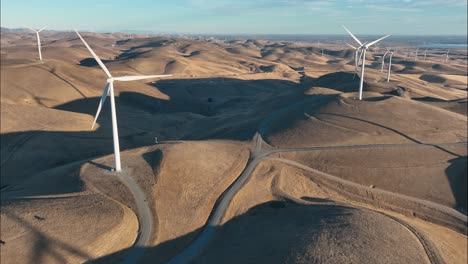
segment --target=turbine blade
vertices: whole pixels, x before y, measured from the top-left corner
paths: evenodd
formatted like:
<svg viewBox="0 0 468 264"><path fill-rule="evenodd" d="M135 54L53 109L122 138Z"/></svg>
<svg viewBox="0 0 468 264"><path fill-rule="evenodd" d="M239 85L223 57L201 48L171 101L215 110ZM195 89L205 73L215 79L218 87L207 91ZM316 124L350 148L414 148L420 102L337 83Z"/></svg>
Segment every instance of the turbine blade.
<svg viewBox="0 0 468 264"><path fill-rule="evenodd" d="M343 25L342 27L350 34L357 43L361 46L364 45L359 41L360 40L356 38L358 37L356 37Z"/></svg>
<svg viewBox="0 0 468 264"><path fill-rule="evenodd" d="M94 52L86 42L81 36L75 28L75 31L79 37L82 41L93 56L98 63L109 78L111 78L112 77L110 73L104 64Z"/></svg>
<svg viewBox="0 0 468 264"><path fill-rule="evenodd" d="M358 49L357 48L347 43L346 43L348 46L354 49Z"/></svg>
<svg viewBox="0 0 468 264"><path fill-rule="evenodd" d="M41 29L37 31L40 32L47 28L47 26L46 26Z"/></svg>
<svg viewBox="0 0 468 264"><path fill-rule="evenodd" d="M109 91L110 83L107 83L106 85L103 93L98 107L97 112L96 114L91 128L94 128L95 125L98 117L108 95Z"/></svg>
<svg viewBox="0 0 468 264"><path fill-rule="evenodd" d="M386 35L388 36L385 36L381 38L369 43L364 46L369 47L386 38L390 36L391 35Z"/></svg>
<svg viewBox="0 0 468 264"><path fill-rule="evenodd" d="M146 75L144 76L127 76L115 77L114 80L117 81L130 81L146 79L157 78L173 76L171 75Z"/></svg>
<svg viewBox="0 0 468 264"><path fill-rule="evenodd" d="M36 30L26 26L26 28L27 28L37 33L37 31Z"/></svg>

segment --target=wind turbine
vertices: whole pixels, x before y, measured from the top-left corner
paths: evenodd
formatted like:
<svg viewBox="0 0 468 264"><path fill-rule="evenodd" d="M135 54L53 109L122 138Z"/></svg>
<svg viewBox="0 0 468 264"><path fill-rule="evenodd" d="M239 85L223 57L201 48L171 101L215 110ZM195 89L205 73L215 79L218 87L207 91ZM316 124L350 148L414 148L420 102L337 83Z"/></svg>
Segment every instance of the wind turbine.
<svg viewBox="0 0 468 264"><path fill-rule="evenodd" d="M362 52L360 47L357 48L347 43L346 43L348 46L354 49L355 49L355 71L353 77L353 81L357 73L357 69L360 63L361 59L360 53L358 52ZM363 45L367 44L367 42L364 42Z"/></svg>
<svg viewBox="0 0 468 264"><path fill-rule="evenodd" d="M40 38L39 33L44 30L44 29L48 27L46 26L39 30L37 30L27 27L29 29L35 32L37 37L37 41L39 56L40 61L42 61L41 46Z"/></svg>
<svg viewBox="0 0 468 264"><path fill-rule="evenodd" d="M417 48L415 54L415 61L417 61L419 48Z"/></svg>
<svg viewBox="0 0 468 264"><path fill-rule="evenodd" d="M320 43L318 40L317 43L318 48L322 49L321 50L321 55L323 58L323 48L321 48Z"/></svg>
<svg viewBox="0 0 468 264"><path fill-rule="evenodd" d="M354 80L357 73L357 69L360 62L360 54L359 52L361 51L361 47L354 47L354 46L347 43L345 44L347 45L355 50L355 60L354 58L355 64L355 68L354 72L353 79ZM359 60L358 58L359 56Z"/></svg>
<svg viewBox="0 0 468 264"><path fill-rule="evenodd" d="M424 62L426 59L427 53L427 49L425 49L424 54Z"/></svg>
<svg viewBox="0 0 468 264"><path fill-rule="evenodd" d="M449 53L450 50L447 50L445 62L447 63L448 61L449 55L448 57Z"/></svg>
<svg viewBox="0 0 468 264"><path fill-rule="evenodd" d="M355 59L354 57L355 65L354 70L353 81L357 73L358 62L358 58L359 48L357 48L347 43L345 44L347 45L355 50Z"/></svg>
<svg viewBox="0 0 468 264"><path fill-rule="evenodd" d="M113 142L114 146L115 162L115 169L117 172L121 172L120 151L117 124L117 123L114 94L114 81L130 81L154 78L167 77L172 75L156 75L134 76L129 76L113 77L103 63L86 42L78 32L75 28L75 31L84 44L93 56L102 69L108 77L107 82L98 107L97 112L95 117L91 128L93 128L95 124L100 113L102 107L109 93L110 93L110 97L112 118Z"/></svg>
<svg viewBox="0 0 468 264"><path fill-rule="evenodd" d="M392 57L394 52L393 52L389 50L386 51L390 53L389 58L389 63L387 75L387 82L391 81L390 80L391 70L392 61Z"/></svg>
<svg viewBox="0 0 468 264"><path fill-rule="evenodd" d="M383 72L384 68L384 63L385 57L389 52L388 48L385 53L382 57L381 72Z"/></svg>
<svg viewBox="0 0 468 264"><path fill-rule="evenodd" d="M344 26L343 27L352 37L360 46L360 47L362 50L361 55L362 59L361 72L360 80L359 93L359 100L362 100L362 94L364 77L365 65L365 60L366 50L371 46L388 37L390 36L388 35L383 37L369 43L365 44L364 44L358 39Z"/></svg>
<svg viewBox="0 0 468 264"><path fill-rule="evenodd" d="M359 47L360 53L360 55L358 61L358 67L361 62L362 58L361 54L362 56L362 47ZM365 45L369 42L367 41L362 44Z"/></svg>

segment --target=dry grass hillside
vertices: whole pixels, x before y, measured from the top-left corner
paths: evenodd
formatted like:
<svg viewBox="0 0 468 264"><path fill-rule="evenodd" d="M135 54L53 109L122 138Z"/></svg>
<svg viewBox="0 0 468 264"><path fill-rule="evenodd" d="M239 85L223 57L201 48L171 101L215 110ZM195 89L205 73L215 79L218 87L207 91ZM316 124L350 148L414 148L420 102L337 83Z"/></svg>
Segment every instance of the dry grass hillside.
<svg viewBox="0 0 468 264"><path fill-rule="evenodd" d="M270 116L263 130L265 140L274 146L283 147L302 147L344 145L391 144L414 143L423 143L428 144L466 141L467 135L467 120L465 116L415 101L393 96L387 96L375 93L366 93L362 101L355 100L356 93L348 93L337 95L323 95L313 96L309 99L281 110Z"/></svg>
<svg viewBox="0 0 468 264"><path fill-rule="evenodd" d="M448 63L435 56L415 62L401 53L394 54L391 81L386 82L386 72L380 72L382 51L368 51L363 101L356 100L360 76L354 77L354 51L332 44L295 43L257 39L220 40L216 39L136 36L82 32L83 36L114 76L152 74L172 74L170 78L114 83L115 97L123 171L115 173L110 103L106 101L95 127L91 127L107 77L75 33L46 31L41 36L43 61L38 61L35 34L2 31L1 44L0 119L1 209L0 263L168 263L251 263L466 263L467 93L466 51L454 50Z"/></svg>

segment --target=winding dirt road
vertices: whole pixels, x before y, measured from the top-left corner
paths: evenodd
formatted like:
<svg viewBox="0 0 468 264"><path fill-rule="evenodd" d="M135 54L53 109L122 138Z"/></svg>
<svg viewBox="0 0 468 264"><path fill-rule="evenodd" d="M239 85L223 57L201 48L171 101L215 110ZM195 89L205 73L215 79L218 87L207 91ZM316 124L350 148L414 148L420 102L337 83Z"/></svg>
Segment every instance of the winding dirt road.
<svg viewBox="0 0 468 264"><path fill-rule="evenodd" d="M260 162L267 160L276 161L288 164L319 175L333 182L365 190L369 192L382 195L395 197L418 204L443 213L467 223L467 216L457 211L452 208L424 200L400 194L378 189L367 187L314 169L294 161L281 158L272 158L267 156L276 153L298 151L363 148L376 147L388 147L417 146L467 145L468 142L463 142L432 144L417 143L405 144L388 144L366 145L344 146L317 147L301 148L276 149L262 150L262 145L266 144L258 132L254 138L255 142L254 150L252 155L253 159L248 164L242 173L230 188L220 197L205 227L201 233L190 245L168 262L170 264L177 264L188 263L194 259L204 248L214 235L215 227L220 225L223 217L235 195L244 185L247 182L253 171ZM435 249L413 228L399 220L391 217L394 220L402 224L418 238L426 252L431 263L441 263L440 257Z"/></svg>
<svg viewBox="0 0 468 264"><path fill-rule="evenodd" d="M137 208L137 216L139 224L139 228L138 235L132 247L129 251L123 262L123 263L128 264L136 263L146 247L151 246L149 245L153 229L153 219L150 207L148 205L144 191L139 187L138 183L123 170L121 173L117 173L117 176L122 183L129 189L135 199L135 203Z"/></svg>

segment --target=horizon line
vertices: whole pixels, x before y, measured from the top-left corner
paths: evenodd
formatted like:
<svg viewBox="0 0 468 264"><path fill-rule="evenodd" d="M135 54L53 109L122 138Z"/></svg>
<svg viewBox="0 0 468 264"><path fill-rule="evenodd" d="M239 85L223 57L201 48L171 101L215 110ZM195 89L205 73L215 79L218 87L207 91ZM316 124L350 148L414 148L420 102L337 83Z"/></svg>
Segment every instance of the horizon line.
<svg viewBox="0 0 468 264"><path fill-rule="evenodd" d="M78 29L79 31L84 32L94 33L109 34L117 34L121 33L128 34L130 33L135 34L158 34L162 35L165 34L169 35L173 34L184 35L200 35L205 36L209 35L224 36L270 36L278 35L287 36L349 36L345 33L342 34L338 33L331 34L319 33L201 33L168 31L166 32L162 31L140 30L133 30L129 29L123 30L99 30L95 31L90 29ZM409 36L422 37L426 36L431 37L468 37L468 34L391 34L391 36ZM44 31L66 32L73 31L72 27L71 29L56 29L50 28ZM25 27L3 27L2 25L1 29L16 30L30 30ZM364 36L379 36L383 34L358 34Z"/></svg>

